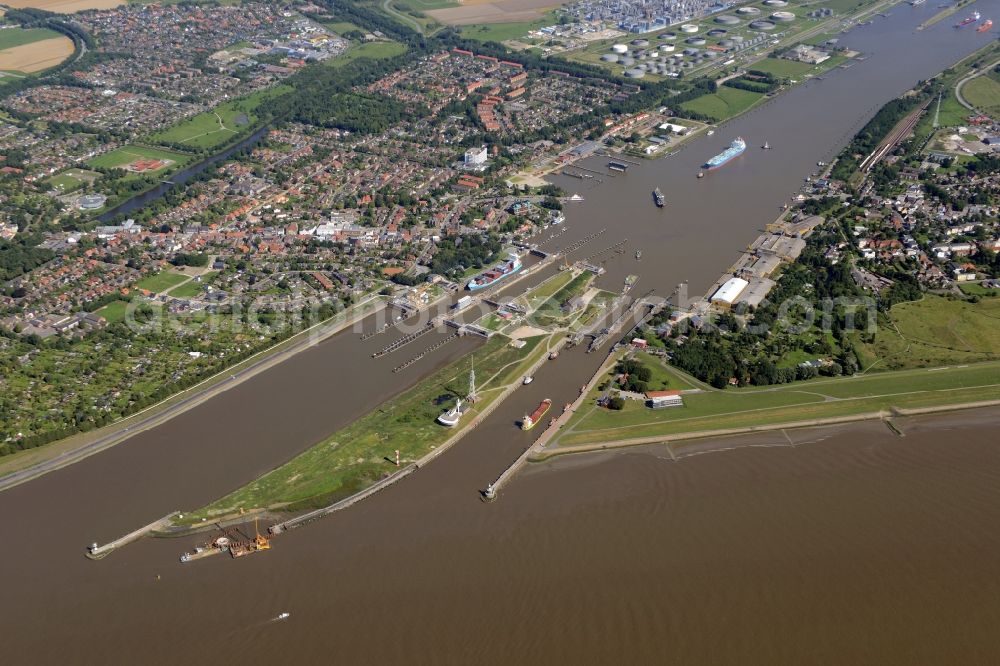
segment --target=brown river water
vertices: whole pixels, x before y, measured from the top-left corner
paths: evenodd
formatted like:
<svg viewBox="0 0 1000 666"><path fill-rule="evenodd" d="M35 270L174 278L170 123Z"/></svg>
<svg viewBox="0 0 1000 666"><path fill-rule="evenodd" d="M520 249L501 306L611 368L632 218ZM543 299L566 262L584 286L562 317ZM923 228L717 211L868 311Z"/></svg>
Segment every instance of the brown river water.
<svg viewBox="0 0 1000 666"><path fill-rule="evenodd" d="M265 472L479 343L469 338L450 343L397 375L391 369L447 335L435 332L376 362L369 355L394 340L395 332L367 339L347 331L115 448L0 494L7 543L0 556L4 663L17 664L202 664L229 658L245 663L698 663L1000 664L1000 544L993 528L1000 516L998 411L971 412L903 422L904 438L875 423L700 444L674 462L663 447L563 459L529 469L488 505L477 494L532 440L512 423L544 396L567 402L604 355L565 352L451 451L399 484L363 503L275 540L272 551L235 561L219 557L182 566L176 558L199 538L140 541L96 563L82 557L86 543L103 543L175 509L193 509ZM828 160L880 105L993 38L943 24L916 34L913 27L937 10L928 3L915 9L904 5L841 38L844 44L867 53L867 60L785 94L669 158L639 166L582 193L587 201L568 208L566 233L542 247L555 249L607 227L608 231L572 255L579 259L628 238L625 254L608 255L603 283L616 291L628 272L642 275L637 291L655 290L666 297L682 279L702 293L760 230L820 160ZM699 182L698 165L740 134L750 146L742 158ZM659 185L669 197L665 211L653 208L649 192ZM963 9L1000 14L1000 0ZM565 177L567 190L584 185Z"/></svg>

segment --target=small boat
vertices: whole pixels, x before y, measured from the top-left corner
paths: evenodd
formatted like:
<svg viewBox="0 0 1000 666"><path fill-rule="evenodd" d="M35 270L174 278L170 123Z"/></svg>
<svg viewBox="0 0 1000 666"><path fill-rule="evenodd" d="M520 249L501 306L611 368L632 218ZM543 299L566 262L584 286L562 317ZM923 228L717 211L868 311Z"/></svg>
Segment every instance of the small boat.
<svg viewBox="0 0 1000 666"><path fill-rule="evenodd" d="M528 375L524 377L523 381L523 385L528 385L532 383L533 381L533 376Z"/></svg>
<svg viewBox="0 0 1000 666"><path fill-rule="evenodd" d="M988 19L977 28L977 32L985 32L991 29L993 24L992 20Z"/></svg>
<svg viewBox="0 0 1000 666"><path fill-rule="evenodd" d="M661 191L657 186L652 193L655 205L660 208L664 207L665 201L665 197Z"/></svg>
<svg viewBox="0 0 1000 666"><path fill-rule="evenodd" d="M707 135L708 136L713 136L715 132L713 131L715 130L708 130Z"/></svg>
<svg viewBox="0 0 1000 666"><path fill-rule="evenodd" d="M559 354L559 352L557 351L553 351L549 354L548 358L549 360L553 360L557 358Z"/></svg>
<svg viewBox="0 0 1000 666"><path fill-rule="evenodd" d="M770 150L770 147L768 142L766 140L762 147L763 150Z"/></svg>
<svg viewBox="0 0 1000 666"><path fill-rule="evenodd" d="M702 179L700 178L704 178L704 172L699 171L697 175L697 178Z"/></svg>
<svg viewBox="0 0 1000 666"><path fill-rule="evenodd" d="M641 260L642 254L641 250L636 250L635 255L635 259L637 260Z"/></svg>
<svg viewBox="0 0 1000 666"><path fill-rule="evenodd" d="M287 612L282 612L274 619L279 620L284 620L289 618L291 613Z"/></svg>

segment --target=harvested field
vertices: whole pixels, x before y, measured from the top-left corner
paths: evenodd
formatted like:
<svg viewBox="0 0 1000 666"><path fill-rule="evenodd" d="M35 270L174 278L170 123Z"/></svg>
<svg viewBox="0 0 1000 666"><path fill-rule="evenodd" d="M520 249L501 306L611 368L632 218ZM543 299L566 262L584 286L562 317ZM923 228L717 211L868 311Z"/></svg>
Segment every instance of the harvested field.
<svg viewBox="0 0 1000 666"><path fill-rule="evenodd" d="M89 9L109 9L127 3L123 0L7 0L4 4L14 8L21 8L30 7L58 13L72 13Z"/></svg>
<svg viewBox="0 0 1000 666"><path fill-rule="evenodd" d="M0 50L0 70L32 73L44 70L59 64L73 53L73 41L66 37L60 36Z"/></svg>
<svg viewBox="0 0 1000 666"><path fill-rule="evenodd" d="M452 25L465 25L495 23L526 22L539 19L549 10L563 3L551 0L465 0L461 6L427 11L425 13L441 23Z"/></svg>

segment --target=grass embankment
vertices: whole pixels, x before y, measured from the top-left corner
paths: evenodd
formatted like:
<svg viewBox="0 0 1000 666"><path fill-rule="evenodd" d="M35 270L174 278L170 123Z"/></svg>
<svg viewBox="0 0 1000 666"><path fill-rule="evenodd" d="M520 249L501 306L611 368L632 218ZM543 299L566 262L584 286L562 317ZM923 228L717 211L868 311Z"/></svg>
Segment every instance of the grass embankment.
<svg viewBox="0 0 1000 666"><path fill-rule="evenodd" d="M558 446L571 446L631 439L764 426L861 415L895 408L908 409L953 405L989 400L1000 400L1000 362L991 362L971 366L899 371L829 379L819 379L774 387L716 390L684 395L684 407L652 410L635 401L627 401L624 410L613 411L595 407L579 410L556 441Z"/></svg>
<svg viewBox="0 0 1000 666"><path fill-rule="evenodd" d="M457 433L456 429L445 428L434 421L439 414L454 405L456 398L466 394L471 359L466 357L445 367L402 394L254 482L194 513L185 515L185 521L198 522L204 517L210 518L252 508L282 508L294 510L323 506L360 491L397 469L391 462L398 448L404 465L416 461ZM547 336L530 337L522 349L511 348L507 337L495 336L474 355L480 401L462 419L466 424L498 398L504 387L519 380L528 367L545 353Z"/></svg>

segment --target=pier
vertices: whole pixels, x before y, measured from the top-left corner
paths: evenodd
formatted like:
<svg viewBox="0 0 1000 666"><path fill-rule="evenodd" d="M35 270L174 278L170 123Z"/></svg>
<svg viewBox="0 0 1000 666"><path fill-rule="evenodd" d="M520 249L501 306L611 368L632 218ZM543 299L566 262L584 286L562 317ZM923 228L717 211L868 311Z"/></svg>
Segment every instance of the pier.
<svg viewBox="0 0 1000 666"><path fill-rule="evenodd" d="M436 322L430 322L423 329L407 335L395 341L386 347L372 354L373 359L389 354L406 345L414 341L423 335L433 330L436 326Z"/></svg>
<svg viewBox="0 0 1000 666"><path fill-rule="evenodd" d="M172 518L180 513L178 510L160 519L131 532L115 540L104 545L98 545L96 542L87 547L86 556L91 559L96 560L102 559L118 548L122 547L146 535L155 530L165 527L170 524Z"/></svg>

